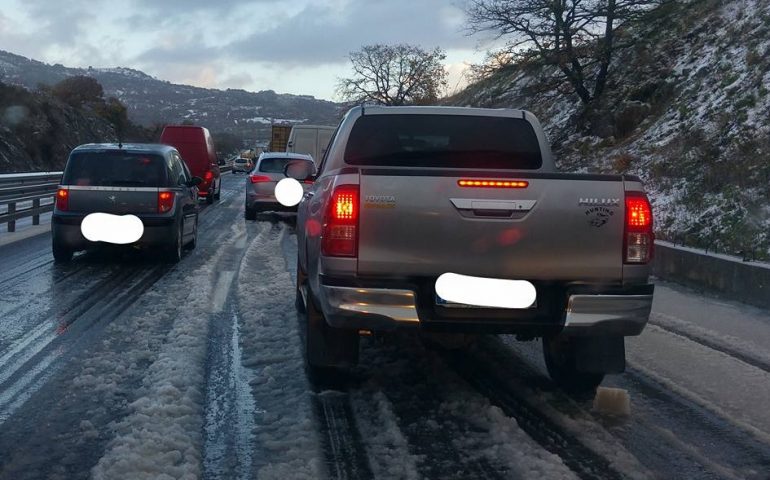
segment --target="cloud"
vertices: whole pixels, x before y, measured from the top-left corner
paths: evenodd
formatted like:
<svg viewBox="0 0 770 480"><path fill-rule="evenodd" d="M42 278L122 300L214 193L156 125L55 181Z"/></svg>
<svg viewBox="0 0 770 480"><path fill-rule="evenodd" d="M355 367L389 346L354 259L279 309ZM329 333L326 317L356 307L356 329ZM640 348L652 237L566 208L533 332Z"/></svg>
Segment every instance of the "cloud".
<svg viewBox="0 0 770 480"><path fill-rule="evenodd" d="M240 29L244 31L256 31L221 47L220 54L238 61L259 62L297 66L309 66L325 64L341 64L346 62L349 54L366 44L379 43L408 43L430 48L438 46L446 50L454 48L472 48L475 42L461 32L463 13L456 7L450 6L443 0L390 0L386 2L369 0L334 1L328 0L307 5L294 15L286 17L284 13L264 17L265 21L246 22ZM170 61L177 53L172 49L157 49L151 54L159 60L163 60L163 53Z"/></svg>

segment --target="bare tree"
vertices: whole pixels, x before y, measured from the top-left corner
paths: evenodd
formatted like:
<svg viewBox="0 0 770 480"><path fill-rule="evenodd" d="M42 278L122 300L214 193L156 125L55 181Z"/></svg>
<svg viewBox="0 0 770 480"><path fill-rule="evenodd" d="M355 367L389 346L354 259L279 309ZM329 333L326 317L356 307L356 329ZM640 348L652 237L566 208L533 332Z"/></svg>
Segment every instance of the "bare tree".
<svg viewBox="0 0 770 480"><path fill-rule="evenodd" d="M337 93L343 100L353 102L373 102L386 105L425 104L434 103L447 86L447 74L441 62L446 58L445 54L439 47L429 52L418 47L404 44L391 46L378 44L365 46L361 50L349 53L354 72L353 77L338 79Z"/></svg>
<svg viewBox="0 0 770 480"><path fill-rule="evenodd" d="M541 61L558 69L563 80L567 82L585 105L590 105L604 93L614 53L627 45L618 41L620 31L647 11L668 0L469 0L466 8L471 33L494 31L499 38L508 38L507 52L512 55L537 53Z"/></svg>

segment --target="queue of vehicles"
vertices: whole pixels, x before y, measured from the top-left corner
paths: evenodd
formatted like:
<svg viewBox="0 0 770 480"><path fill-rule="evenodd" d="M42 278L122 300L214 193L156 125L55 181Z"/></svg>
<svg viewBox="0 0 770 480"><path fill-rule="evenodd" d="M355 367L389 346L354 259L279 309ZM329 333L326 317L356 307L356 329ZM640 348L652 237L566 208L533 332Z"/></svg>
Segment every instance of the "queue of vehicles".
<svg viewBox="0 0 770 480"><path fill-rule="evenodd" d="M640 334L648 321L654 289L648 278L653 251L652 211L639 179L633 176L557 173L543 129L531 113L519 110L446 107L360 107L351 108L337 127L274 125L271 134L270 150L254 160L235 158L232 170L246 172L244 213L247 220L255 220L259 211L297 211L298 244L296 306L306 316L305 355L310 374L326 376L358 363L359 335L412 328L466 339L478 333L510 333L524 339L543 338L543 351L550 376L565 390L593 391L607 373L621 373L625 367L624 337ZM53 246L56 261L68 261L74 250L88 246L77 227L88 212L135 213L146 226L138 245L162 243L172 261L180 260L185 243L194 248L197 236L198 195L212 202L220 196L221 178L209 133L200 127L167 127L161 139L174 146L128 145L90 145L74 149L66 166L54 213ZM299 181L305 194L298 206L285 206L276 200L275 185L287 176ZM112 172L106 178L93 175L85 186L77 182L88 166ZM453 290L439 289L449 274L465 282ZM489 285L502 286L497 298L480 299ZM525 292L523 303L507 302ZM199 157L190 150L197 141Z"/></svg>

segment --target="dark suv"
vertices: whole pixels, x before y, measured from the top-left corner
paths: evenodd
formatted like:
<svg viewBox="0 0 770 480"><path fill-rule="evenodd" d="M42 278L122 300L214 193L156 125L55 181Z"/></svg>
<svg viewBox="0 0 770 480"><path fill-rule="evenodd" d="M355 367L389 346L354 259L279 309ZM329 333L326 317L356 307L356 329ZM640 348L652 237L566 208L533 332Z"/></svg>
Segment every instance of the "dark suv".
<svg viewBox="0 0 770 480"><path fill-rule="evenodd" d="M87 215L97 212L121 216L131 214L139 218L143 226L143 234L133 245L143 247L162 247L168 261L176 262L181 259L184 244L192 248L196 246L198 217L197 186L202 179L192 176L176 149L167 145L144 144L87 144L75 148L70 154L56 198L52 221L52 250L56 262L70 261L74 251L85 249L98 243L88 240L81 231L81 223Z"/></svg>

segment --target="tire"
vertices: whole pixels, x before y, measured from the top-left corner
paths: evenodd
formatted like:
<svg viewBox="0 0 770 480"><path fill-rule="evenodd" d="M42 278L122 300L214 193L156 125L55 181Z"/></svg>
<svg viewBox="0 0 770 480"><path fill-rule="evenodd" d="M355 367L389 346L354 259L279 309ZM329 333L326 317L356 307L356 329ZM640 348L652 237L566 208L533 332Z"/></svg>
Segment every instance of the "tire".
<svg viewBox="0 0 770 480"><path fill-rule="evenodd" d="M257 210L254 208L250 208L246 205L244 215L246 220L257 220Z"/></svg>
<svg viewBox="0 0 770 480"><path fill-rule="evenodd" d="M221 180L220 178L219 186L216 192L215 197L214 199L218 201L220 200L221 196Z"/></svg>
<svg viewBox="0 0 770 480"><path fill-rule="evenodd" d="M297 259L296 278L297 278L295 290L295 306L296 310L300 313L306 313L306 308L304 300L302 296L300 288L306 280L306 276L304 272L302 272L299 262L299 258Z"/></svg>
<svg viewBox="0 0 770 480"><path fill-rule="evenodd" d="M578 371L576 367L577 361L575 345L572 339L563 335L557 335L543 338L543 350L545 362L549 375L556 384L565 391L572 394L581 395L593 394L604 378L604 374L598 373L587 373Z"/></svg>
<svg viewBox="0 0 770 480"><path fill-rule="evenodd" d="M206 197L206 202L208 205L212 205L214 202L214 194L213 190L209 190L208 194Z"/></svg>
<svg viewBox="0 0 770 480"><path fill-rule="evenodd" d="M72 250L61 245L55 240L52 243L52 251L55 263L60 264L68 263L72 260L73 250Z"/></svg>
<svg viewBox="0 0 770 480"><path fill-rule="evenodd" d="M183 221L180 221L176 234L173 239L171 244L167 247L167 254L165 258L167 263L177 263L182 260L183 252Z"/></svg>
<svg viewBox="0 0 770 480"><path fill-rule="evenodd" d="M195 249L197 245L198 225L198 219L197 215L196 215L193 227L193 236L192 240L188 242L189 243L185 246L190 250L191 250Z"/></svg>
<svg viewBox="0 0 770 480"><path fill-rule="evenodd" d="M354 366L358 363L359 343L359 337L357 331L353 330L335 328L328 325L321 312L317 308L312 297L312 294L308 288L308 299L306 309L305 357L309 373L313 376L327 378L330 374L334 376L335 369Z"/></svg>

